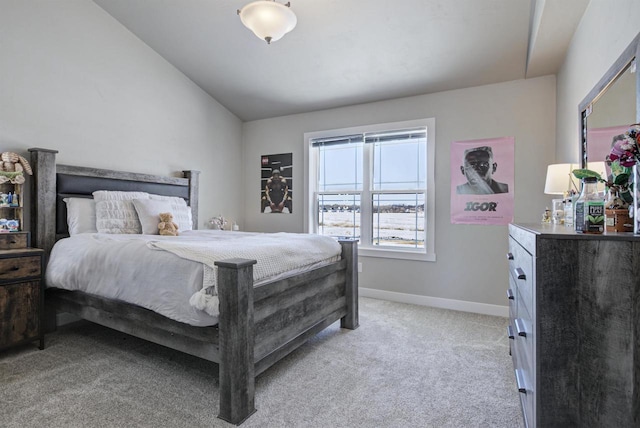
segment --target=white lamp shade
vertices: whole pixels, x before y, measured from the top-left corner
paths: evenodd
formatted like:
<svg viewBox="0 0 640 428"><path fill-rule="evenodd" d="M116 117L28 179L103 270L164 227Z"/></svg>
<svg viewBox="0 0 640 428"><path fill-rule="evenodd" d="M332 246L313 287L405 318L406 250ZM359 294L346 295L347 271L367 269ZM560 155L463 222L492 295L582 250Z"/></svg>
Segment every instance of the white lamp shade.
<svg viewBox="0 0 640 428"><path fill-rule="evenodd" d="M242 23L254 33L259 38L267 41L267 43L281 39L287 33L293 30L297 23L297 18L293 11L288 7L275 1L262 0L253 2L245 6L238 12Z"/></svg>
<svg viewBox="0 0 640 428"><path fill-rule="evenodd" d="M557 194L561 195L576 188L577 179L575 179L572 173L573 169L578 168L577 164L564 163L562 164L552 164L547 167L547 172L544 193L547 194Z"/></svg>

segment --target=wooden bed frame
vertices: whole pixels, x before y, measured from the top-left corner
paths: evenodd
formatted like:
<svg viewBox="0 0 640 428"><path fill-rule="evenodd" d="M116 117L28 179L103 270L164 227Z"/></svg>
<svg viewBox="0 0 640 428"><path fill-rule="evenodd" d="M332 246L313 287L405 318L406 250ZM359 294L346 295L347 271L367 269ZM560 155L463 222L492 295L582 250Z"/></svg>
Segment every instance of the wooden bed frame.
<svg viewBox="0 0 640 428"><path fill-rule="evenodd" d="M218 262L219 324L211 327L196 327L175 321L138 306L81 292L52 289L46 291L46 307L76 315L84 319L193 355L218 363L220 389L219 418L238 425L256 411L254 405L255 377L325 328L340 319L341 328L354 329L358 327L357 241L341 241L342 251L341 260L307 272L254 287L252 271L256 260L234 259ZM31 192L31 233L34 246L44 249L47 257L57 240L67 236L65 197L90 197L94 190L135 190L186 198L192 209L194 228L197 228L199 171L183 171L184 178L159 176L100 169L59 165L55 164L56 150L34 148L29 150L34 173Z"/></svg>

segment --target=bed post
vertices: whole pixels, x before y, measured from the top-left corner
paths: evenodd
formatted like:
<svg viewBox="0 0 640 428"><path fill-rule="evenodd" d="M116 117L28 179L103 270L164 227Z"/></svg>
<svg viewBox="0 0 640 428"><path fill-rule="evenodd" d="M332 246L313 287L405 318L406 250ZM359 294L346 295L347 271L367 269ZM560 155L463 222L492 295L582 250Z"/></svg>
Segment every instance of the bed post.
<svg viewBox="0 0 640 428"><path fill-rule="evenodd" d="M192 225L193 229L198 229L198 206L199 184L199 177L200 171L196 170L183 170L183 176L189 180L189 203L191 208L192 214Z"/></svg>
<svg viewBox="0 0 640 428"><path fill-rule="evenodd" d="M32 245L45 251L45 260L47 259L55 242L56 234L55 225L56 211L56 155L59 151L39 148L31 148L27 150L32 154L30 160L33 171L33 177L31 189L30 217L31 219L30 224Z"/></svg>
<svg viewBox="0 0 640 428"><path fill-rule="evenodd" d="M347 314L340 320L341 324L341 328L356 329L359 325L358 298L358 272L357 265L358 261L357 244L358 240L339 240L342 250L342 259L347 261L345 292L347 303Z"/></svg>
<svg viewBox="0 0 640 428"><path fill-rule="evenodd" d="M219 418L231 423L238 425L256 411L254 404L255 384L254 339L253 298L253 267L257 260L237 259L229 259L216 262L219 303L219 352L220 356L219 371L220 397L220 409Z"/></svg>

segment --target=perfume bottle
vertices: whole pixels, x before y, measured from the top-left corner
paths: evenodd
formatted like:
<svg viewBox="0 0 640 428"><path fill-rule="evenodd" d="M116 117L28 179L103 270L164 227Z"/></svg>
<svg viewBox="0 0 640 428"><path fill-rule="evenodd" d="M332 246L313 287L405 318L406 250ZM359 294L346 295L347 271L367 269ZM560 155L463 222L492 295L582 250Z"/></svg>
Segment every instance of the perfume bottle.
<svg viewBox="0 0 640 428"><path fill-rule="evenodd" d="M565 226L574 228L574 212L573 199L574 197L573 192L567 192L564 198L564 222Z"/></svg>

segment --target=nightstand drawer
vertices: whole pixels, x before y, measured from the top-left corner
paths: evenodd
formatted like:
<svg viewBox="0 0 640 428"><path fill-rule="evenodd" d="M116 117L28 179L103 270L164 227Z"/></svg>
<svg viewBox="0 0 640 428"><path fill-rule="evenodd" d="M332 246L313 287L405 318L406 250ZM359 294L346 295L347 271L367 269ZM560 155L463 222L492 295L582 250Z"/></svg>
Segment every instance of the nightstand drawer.
<svg viewBox="0 0 640 428"><path fill-rule="evenodd" d="M32 341L39 340L39 348L44 350L44 336L42 326L44 291L42 278L44 250L26 247L6 250L0 250L0 350L16 345L24 344Z"/></svg>
<svg viewBox="0 0 640 428"><path fill-rule="evenodd" d="M41 287L40 280L4 285L0 286L0 327L0 349L19 344L30 342L41 338L41 312L40 308L41 302Z"/></svg>
<svg viewBox="0 0 640 428"><path fill-rule="evenodd" d="M23 248L27 248L29 245L29 234L26 232L11 232L9 233L0 233L0 250L7 250Z"/></svg>
<svg viewBox="0 0 640 428"><path fill-rule="evenodd" d="M18 280L24 278L29 278L40 277L42 269L41 268L41 256L26 256L22 257L16 257L0 259L0 281L7 281Z"/></svg>

